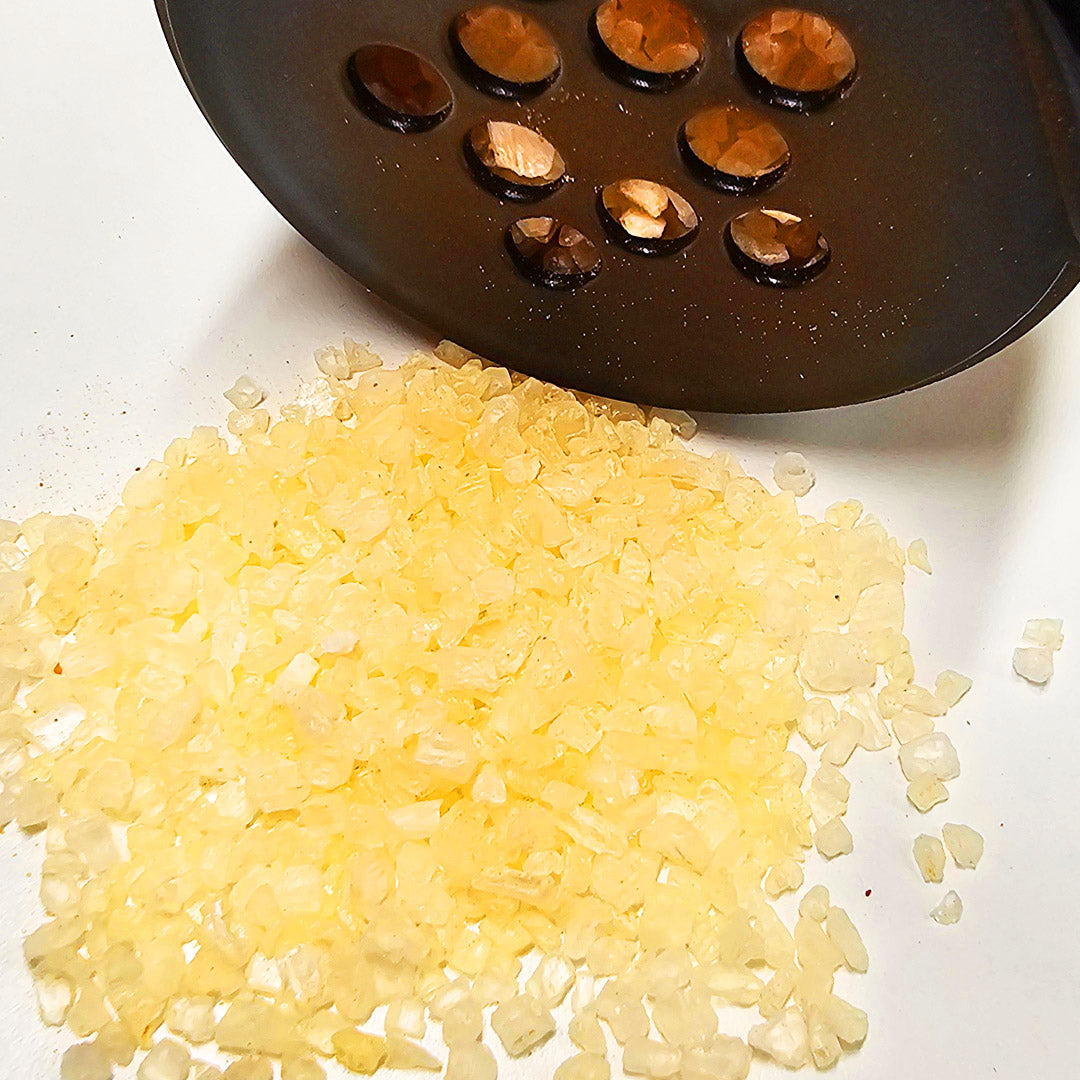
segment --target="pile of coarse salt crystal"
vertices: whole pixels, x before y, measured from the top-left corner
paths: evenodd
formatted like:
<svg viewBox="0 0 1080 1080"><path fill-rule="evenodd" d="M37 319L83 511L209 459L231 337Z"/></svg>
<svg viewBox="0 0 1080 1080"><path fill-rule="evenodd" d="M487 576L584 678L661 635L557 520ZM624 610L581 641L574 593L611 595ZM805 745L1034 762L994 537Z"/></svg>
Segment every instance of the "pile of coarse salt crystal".
<svg viewBox="0 0 1080 1080"><path fill-rule="evenodd" d="M867 1037L867 1015L836 993L837 971L866 972L869 960L856 926L820 884L803 893L790 929L772 902L802 889L808 848L830 859L853 849L844 766L857 748L880 752L896 743L910 801L922 812L943 800L960 767L940 720L971 683L947 671L931 690L917 685L903 625L905 552L855 501L832 506L821 521L800 514L792 491L769 492L725 454L696 455L676 440L694 429L688 416L580 397L486 364L447 344L392 371L352 342L318 356L325 376L273 423L250 379L230 390L232 443L200 427L137 474L104 524L39 514L0 537L0 821L46 833L40 896L49 919L24 942L43 1018L80 1038L63 1056L62 1080L104 1080L136 1060L140 1080L215 1079L257 1080L319 1080L327 1058L362 1076L386 1069L445 1070L446 1080L492 1080L501 1062L553 1042L566 1055L555 1080L605 1080L613 1058L633 1077L743 1080L754 1056L824 1070ZM971 836L945 833L957 862L973 860ZM789 460L782 474L801 490L813 475ZM788 745L798 731L812 764Z"/></svg>

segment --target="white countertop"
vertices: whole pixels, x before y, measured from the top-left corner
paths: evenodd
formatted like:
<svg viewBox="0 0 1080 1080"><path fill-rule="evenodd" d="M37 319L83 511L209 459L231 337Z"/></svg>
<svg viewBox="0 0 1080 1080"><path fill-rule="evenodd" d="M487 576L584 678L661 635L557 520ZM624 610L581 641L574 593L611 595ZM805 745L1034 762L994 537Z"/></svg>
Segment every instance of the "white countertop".
<svg viewBox="0 0 1080 1080"><path fill-rule="evenodd" d="M865 760L855 774L850 816L856 853L827 867L813 855L807 872L832 886L865 934L871 955L871 973L850 986L851 997L871 1013L871 1036L863 1051L844 1060L834 1075L889 1080L946 1077L957 1080L1073 1075L1080 940L1075 921L1080 835L1074 792L1080 759L1080 577L1075 566L1080 548L1080 294L1026 339L975 369L936 386L881 403L797 417L702 417L703 445L724 444L763 478L782 449L803 450L819 475L805 508L818 513L839 497L856 496L905 542L920 535L928 541L934 576L910 575L908 630L922 681L951 666L975 678L975 688L947 721L965 770L949 802L922 819L909 808L890 751ZM41 509L103 514L132 470L193 424L225 421L224 390L244 371L284 396L313 374L312 351L347 334L396 359L427 338L337 270L289 229L237 168L199 115L169 57L150 0L101 0L94 4L8 1L0 12L0 516L23 516ZM0 839L5 875L0 896L0 1080L55 1080L61 1037L39 1025L19 947L20 934L36 926L35 845L9 832ZM942 929L926 917L945 889L921 884L910 855L914 835L946 821L966 821L986 833L988 851L978 872L950 875L966 905L960 925ZM1009 659L1028 617L1064 617L1066 640L1052 684L1040 692L1012 676ZM549 1077L551 1058L516 1066L513 1075Z"/></svg>

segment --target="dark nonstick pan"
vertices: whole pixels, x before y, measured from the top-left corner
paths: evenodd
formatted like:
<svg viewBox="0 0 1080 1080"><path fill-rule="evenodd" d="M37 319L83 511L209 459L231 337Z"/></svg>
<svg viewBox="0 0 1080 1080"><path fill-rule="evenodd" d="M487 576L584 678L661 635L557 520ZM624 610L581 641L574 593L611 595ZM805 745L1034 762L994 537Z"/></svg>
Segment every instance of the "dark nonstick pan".
<svg viewBox="0 0 1080 1080"><path fill-rule="evenodd" d="M605 396L700 410L767 412L834 406L886 396L934 381L988 357L1033 327L1080 281L1080 13L1074 0L823 0L815 7L843 28L858 58L857 76L842 98L804 113L766 103L736 61L741 27L770 7L756 0L689 0L705 36L704 60L692 77L666 92L629 87L599 62L591 1L515 0L510 4L543 22L558 46L562 69L552 85L520 101L477 90L449 34L463 0L156 0L161 20L184 79L220 139L262 192L311 243L366 285L440 334L518 371ZM792 163L773 189L740 196L713 189L695 177L678 145L681 126L697 111L721 102L763 111L791 145ZM428 131L399 132L365 113L345 72L349 56L363 44L395 42L432 61L453 89L449 117ZM734 265L724 235L732 217L759 206L812 215L831 245L826 271L799 287L777 288L754 281ZM463 148L470 128L487 119L519 121L542 131L564 157L570 180L526 208L479 185ZM679 252L650 259L612 241L598 215L598 192L627 176L657 180L686 196L701 219L700 230ZM508 225L526 214L550 215L581 230L600 247L601 271L579 289L541 288L520 272L504 243Z"/></svg>

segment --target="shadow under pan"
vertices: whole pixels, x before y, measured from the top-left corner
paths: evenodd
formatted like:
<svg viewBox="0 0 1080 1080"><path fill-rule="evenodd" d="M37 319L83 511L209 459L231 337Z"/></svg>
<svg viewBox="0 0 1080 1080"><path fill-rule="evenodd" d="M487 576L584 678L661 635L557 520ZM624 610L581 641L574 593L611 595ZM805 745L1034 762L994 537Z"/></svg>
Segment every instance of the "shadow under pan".
<svg viewBox="0 0 1080 1080"><path fill-rule="evenodd" d="M595 5L559 0L527 8L552 33L563 63L556 84L521 107L475 89L452 52L449 27L466 4L323 0L156 0L162 24L188 86L217 134L247 174L299 232L340 266L405 312L481 355L537 377L606 396L698 410L773 412L853 404L920 386L984 359L1030 329L1080 281L1080 59L1046 0L941 0L933 4L888 5L872 0L832 0L815 8L841 26L857 54L858 76L841 99L806 114L767 105L737 68L735 42L744 24L770 6L750 0L702 0L690 4L706 36L704 63L685 84L663 93L629 89L600 68L588 29ZM503 238L522 210L482 189L464 161L464 135L479 121L522 117L562 152L571 178L532 210L578 228L602 248L603 270L582 288L564 292L539 288L515 268ZM729 103L764 111L791 145L792 163L779 184L759 195L730 195L705 187L688 169L677 140L684 121L708 106ZM362 110L344 71L350 54L373 41L402 45L436 65L455 95L450 115L430 131L405 133L380 125ZM749 279L732 264L723 239L729 220L759 206L814 217L832 246L828 269L806 285L780 291ZM684 250L665 259L645 260L608 240L597 214L597 192L627 175L657 181L685 194L701 217L700 232Z"/></svg>

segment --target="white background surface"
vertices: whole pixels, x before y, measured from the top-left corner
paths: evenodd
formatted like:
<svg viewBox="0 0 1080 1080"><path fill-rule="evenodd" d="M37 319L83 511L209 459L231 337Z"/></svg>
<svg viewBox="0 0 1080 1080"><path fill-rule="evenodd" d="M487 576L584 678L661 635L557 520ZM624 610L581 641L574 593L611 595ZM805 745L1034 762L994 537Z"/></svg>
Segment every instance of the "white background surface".
<svg viewBox="0 0 1080 1080"><path fill-rule="evenodd" d="M809 455L819 479L805 506L816 513L839 497L857 496L904 541L921 535L929 541L934 576L911 575L908 630L923 682L949 666L975 677L976 687L947 722L965 769L949 803L922 819L907 806L891 751L858 768L849 821L855 836L855 855L827 867L812 856L807 875L826 880L863 930L871 953L871 974L843 988L871 1013L871 1040L834 1075L892 1080L1075 1076L1080 941L1076 919L1080 835L1076 795L1080 750L1080 682L1074 661L1080 638L1080 509L1080 295L1025 340L968 374L886 403L788 418L703 418L703 445L725 444L762 477L778 452L795 447ZM195 423L224 421L223 390L244 370L285 396L312 373L311 350L350 335L397 359L425 337L347 279L292 233L228 158L198 113L171 62L149 0L8 0L0 6L0 515L21 517L42 508L102 515L134 468ZM19 948L21 934L37 925L34 845L8 833L0 842L0 1080L53 1080L58 1074L58 1035L40 1028ZM913 837L946 821L970 822L987 834L987 853L979 872L947 872L966 904L961 924L941 929L926 917L945 889L920 883L910 856ZM1067 639L1054 680L1044 692L1023 684L1010 673L1010 657L1027 617L1063 616ZM516 1073L550 1078L551 1054Z"/></svg>

